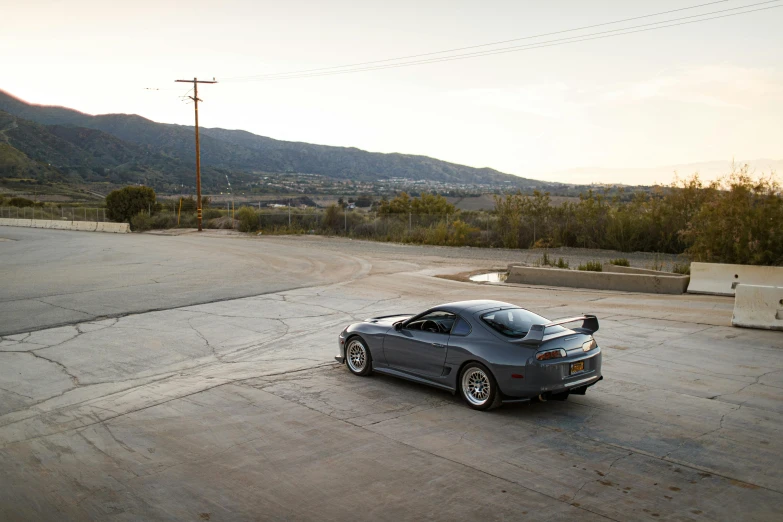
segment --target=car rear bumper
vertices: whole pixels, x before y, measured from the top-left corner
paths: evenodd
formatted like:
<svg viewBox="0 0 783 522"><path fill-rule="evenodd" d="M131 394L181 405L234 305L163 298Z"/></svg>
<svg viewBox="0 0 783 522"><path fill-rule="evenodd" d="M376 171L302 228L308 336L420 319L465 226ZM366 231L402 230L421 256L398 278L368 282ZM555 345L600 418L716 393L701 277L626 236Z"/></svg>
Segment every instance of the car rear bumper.
<svg viewBox="0 0 783 522"><path fill-rule="evenodd" d="M508 367L496 369L495 376L503 396L511 400L522 401L526 398L535 398L543 395L550 396L570 393L574 390L583 390L602 379L602 355L598 348L577 358L571 357L564 360L555 360L528 365L523 373L517 369ZM581 362L584 368L571 374L573 363Z"/></svg>
<svg viewBox="0 0 783 522"><path fill-rule="evenodd" d="M571 383L564 389L554 392L543 392L537 396L529 397L505 397L502 399L502 403L517 403L528 402L542 398L542 400L546 400L554 395L561 395L573 393L583 395L585 394L586 389L604 379L602 375L598 375Z"/></svg>

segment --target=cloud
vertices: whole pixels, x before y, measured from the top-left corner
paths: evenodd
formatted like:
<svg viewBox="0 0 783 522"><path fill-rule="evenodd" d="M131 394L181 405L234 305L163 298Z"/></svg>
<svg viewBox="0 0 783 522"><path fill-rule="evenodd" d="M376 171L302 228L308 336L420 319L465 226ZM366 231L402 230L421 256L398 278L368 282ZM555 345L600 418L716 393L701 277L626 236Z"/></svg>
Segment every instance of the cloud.
<svg viewBox="0 0 783 522"><path fill-rule="evenodd" d="M783 100L783 73L768 69L756 69L725 65L712 65L678 70L668 74L661 74L643 81L611 86L602 96L602 102L624 104L648 102L654 100L662 100L726 108L748 108L761 99L771 97Z"/></svg>
<svg viewBox="0 0 783 522"><path fill-rule="evenodd" d="M783 101L783 74L775 70L747 68L727 65L711 65L688 68L681 68L668 73L662 73L640 81L572 86L563 82L538 83L520 86L476 88L451 91L446 95L462 103L536 115L542 117L555 119L580 117L589 109L595 107L647 103L655 100L676 102L720 108L744 109L771 98Z"/></svg>
<svg viewBox="0 0 783 522"><path fill-rule="evenodd" d="M580 113L588 105L580 99L585 95L573 89L564 83L560 82L532 84L518 87L503 87L466 89L448 92L448 96L458 101L475 105L540 116L546 118L560 118L572 116L576 113Z"/></svg>

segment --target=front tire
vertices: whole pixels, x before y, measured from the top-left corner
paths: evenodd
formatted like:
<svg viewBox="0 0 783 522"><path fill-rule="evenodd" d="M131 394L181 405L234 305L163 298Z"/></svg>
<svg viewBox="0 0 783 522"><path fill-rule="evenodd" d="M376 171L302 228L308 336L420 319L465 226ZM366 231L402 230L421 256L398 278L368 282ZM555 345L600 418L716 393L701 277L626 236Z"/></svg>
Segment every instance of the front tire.
<svg viewBox="0 0 783 522"><path fill-rule="evenodd" d="M471 408L484 411L499 406L500 402L500 395L497 384L491 372L483 365L479 363L469 363L462 371L460 377L460 391L462 396Z"/></svg>
<svg viewBox="0 0 783 522"><path fill-rule="evenodd" d="M349 339L345 349L345 359L348 369L354 374L360 376L365 376L371 373L372 369L372 358L370 352L365 343L360 337L354 337Z"/></svg>

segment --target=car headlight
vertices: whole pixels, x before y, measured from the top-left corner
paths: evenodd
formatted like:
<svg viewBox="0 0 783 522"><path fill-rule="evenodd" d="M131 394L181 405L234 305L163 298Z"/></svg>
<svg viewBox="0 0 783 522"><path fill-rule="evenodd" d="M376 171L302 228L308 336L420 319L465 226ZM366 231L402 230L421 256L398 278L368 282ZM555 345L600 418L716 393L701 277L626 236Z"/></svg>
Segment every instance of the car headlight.
<svg viewBox="0 0 783 522"><path fill-rule="evenodd" d="M550 350L537 353L535 358L540 361L549 360L559 358L565 358L567 354L565 350L561 348L561 349Z"/></svg>
<svg viewBox="0 0 783 522"><path fill-rule="evenodd" d="M585 342L582 346L582 351L587 352L597 347L597 344L595 340L591 338L589 341Z"/></svg>

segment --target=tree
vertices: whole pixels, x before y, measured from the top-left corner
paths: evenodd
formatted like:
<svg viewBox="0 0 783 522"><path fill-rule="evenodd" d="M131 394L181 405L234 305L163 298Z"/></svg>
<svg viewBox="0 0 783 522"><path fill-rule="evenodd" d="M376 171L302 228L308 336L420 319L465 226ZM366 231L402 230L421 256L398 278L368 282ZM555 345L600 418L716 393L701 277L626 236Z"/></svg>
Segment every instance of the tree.
<svg viewBox="0 0 783 522"><path fill-rule="evenodd" d="M416 214L443 215L452 214L456 212L456 208L452 205L441 195L424 193L420 197L412 198L405 192L401 192L399 195L390 201L382 200L377 211L381 214L403 214L412 213Z"/></svg>
<svg viewBox="0 0 783 522"><path fill-rule="evenodd" d="M18 207L31 207L35 205L35 202L29 199L21 197L13 197L8 200L8 205Z"/></svg>
<svg viewBox="0 0 783 522"><path fill-rule="evenodd" d="M140 212L145 211L156 205L156 196L154 191L151 187L137 186L129 186L112 192L106 197L107 217L116 222L130 222L131 218Z"/></svg>
<svg viewBox="0 0 783 522"><path fill-rule="evenodd" d="M746 164L725 178L711 184L711 197L701 205L685 229L679 233L689 245L687 253L696 261L762 265L783 265L783 233L780 224L783 220L783 199L780 195L782 186L773 174L753 179Z"/></svg>
<svg viewBox="0 0 783 522"><path fill-rule="evenodd" d="M411 203L411 209L413 213L420 214L451 214L455 213L456 209L453 204L448 203L445 197L435 194L424 193L418 198L414 198Z"/></svg>
<svg viewBox="0 0 783 522"><path fill-rule="evenodd" d="M339 205L332 204L328 206L324 214L322 224L322 228L332 232L336 232L344 218L343 211Z"/></svg>

